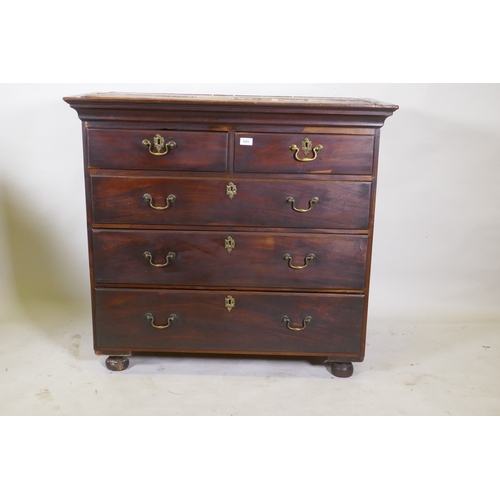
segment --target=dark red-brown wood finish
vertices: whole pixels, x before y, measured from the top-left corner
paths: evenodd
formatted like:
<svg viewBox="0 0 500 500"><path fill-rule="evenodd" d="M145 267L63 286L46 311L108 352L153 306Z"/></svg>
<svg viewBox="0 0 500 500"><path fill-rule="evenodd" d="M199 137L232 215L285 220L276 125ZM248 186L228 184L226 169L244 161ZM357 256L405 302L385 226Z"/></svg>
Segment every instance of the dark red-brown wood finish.
<svg viewBox="0 0 500 500"><path fill-rule="evenodd" d="M330 361L334 376L346 378L353 374L352 363L364 360L365 349L380 128L399 107L367 99L355 99L119 94L97 94L64 98L83 120L84 152L95 352L110 356L105 365L116 372L128 368L128 357L136 352L301 356L318 356Z"/></svg>
<svg viewBox="0 0 500 500"><path fill-rule="evenodd" d="M288 354L312 356L328 356L335 352L348 359L357 358L362 335L362 320L365 300L363 295L298 294L241 292L223 291L217 292L199 291L195 292L181 291L99 289L96 294L96 324L101 333L98 337L97 349L110 350L119 344L121 349L135 351L210 352L245 354ZM230 312L225 305L228 295L233 298L234 306ZM302 328L307 317L306 328ZM290 321L288 325L284 318ZM301 329L296 331L289 328Z"/></svg>
<svg viewBox="0 0 500 500"><path fill-rule="evenodd" d="M366 262L368 237L364 235L312 235L305 233L296 234L182 231L159 231L93 230L95 282L99 284L158 285L213 287L266 288L326 290L350 290L363 291L365 287Z"/></svg>
<svg viewBox="0 0 500 500"><path fill-rule="evenodd" d="M286 181L271 179L240 179L235 175L224 178L214 178L140 177L129 175L117 177L93 175L91 179L93 198L93 219L94 223L109 224L124 222L151 225L162 224L188 226L193 223L209 226L304 228L349 229L368 230L369 224L371 183L327 180L316 181L291 179ZM227 189L231 183L237 192L231 199L227 194ZM309 212L298 212L293 209L307 210L312 199L316 200ZM162 208L168 205L169 209L159 210L152 207ZM290 197L296 201L293 205L288 201ZM169 197L175 197L170 203L166 201Z"/></svg>

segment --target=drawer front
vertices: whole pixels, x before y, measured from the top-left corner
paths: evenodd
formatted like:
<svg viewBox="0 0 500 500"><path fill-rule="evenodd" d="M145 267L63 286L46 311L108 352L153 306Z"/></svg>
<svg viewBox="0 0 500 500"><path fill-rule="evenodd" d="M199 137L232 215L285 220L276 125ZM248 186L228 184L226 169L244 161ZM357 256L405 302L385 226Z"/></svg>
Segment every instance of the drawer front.
<svg viewBox="0 0 500 500"><path fill-rule="evenodd" d="M124 224L233 226L252 227L367 229L369 224L371 183L363 182L331 181L322 182L308 181L251 180L192 178L152 178L92 176L93 218L95 223ZM151 207L169 207L163 211Z"/></svg>
<svg viewBox="0 0 500 500"><path fill-rule="evenodd" d="M361 235L327 235L246 233L224 232L122 231L94 230L93 237L95 283L100 284L145 284L158 285L283 288L292 289L364 290L365 285L366 260L368 237Z"/></svg>
<svg viewBox="0 0 500 500"><path fill-rule="evenodd" d="M97 333L95 350L103 349L202 352L221 352L322 354L327 355L334 353L357 354L361 349L365 297L360 295L254 293L226 292L188 292L98 289L95 296ZM286 316L289 322L282 320Z"/></svg>
<svg viewBox="0 0 500 500"><path fill-rule="evenodd" d="M122 130L92 129L88 131L89 143L89 167L98 168L179 171L190 171L223 172L227 171L228 145L228 134L224 132L198 132L176 131L146 130ZM163 138L164 146L158 145L161 157L150 153L149 149L156 154L154 138L159 134ZM152 145L147 147L142 143L146 140ZM167 146L172 140L176 147Z"/></svg>
<svg viewBox="0 0 500 500"><path fill-rule="evenodd" d="M237 133L236 137L235 150L235 172L310 174L339 174L370 175L373 170L374 146L374 135L329 135L267 134ZM299 161L313 159L315 155L314 148L322 146L314 161ZM298 146L296 153L289 148L293 145Z"/></svg>

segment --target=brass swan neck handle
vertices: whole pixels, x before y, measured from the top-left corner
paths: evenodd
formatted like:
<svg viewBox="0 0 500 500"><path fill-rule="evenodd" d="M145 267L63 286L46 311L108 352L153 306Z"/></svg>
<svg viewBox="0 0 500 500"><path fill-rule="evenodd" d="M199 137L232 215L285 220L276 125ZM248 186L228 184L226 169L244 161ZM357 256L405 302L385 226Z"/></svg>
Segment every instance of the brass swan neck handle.
<svg viewBox="0 0 500 500"><path fill-rule="evenodd" d="M308 324L312 321L312 317L311 316L307 316L303 321L303 326L298 328L292 327L290 325L290 320L287 316L283 316L282 321L286 323L287 328L292 331L301 331L305 330Z"/></svg>
<svg viewBox="0 0 500 500"><path fill-rule="evenodd" d="M177 316L174 314L170 315L167 321L167 325L162 326L160 325L156 325L154 316L150 313L147 313L145 317L148 321L150 321L152 327L156 329L160 329L161 330L169 328L172 324L173 322L177 320Z"/></svg>
<svg viewBox="0 0 500 500"><path fill-rule="evenodd" d="M306 209L301 209L296 207L295 203L295 199L292 197L287 197L286 202L292 205L292 209L296 212L301 213L306 213L312 210L313 206L314 205L320 202L318 197L313 197L309 202L309 207Z"/></svg>
<svg viewBox="0 0 500 500"><path fill-rule="evenodd" d="M152 209L161 211L162 210L166 210L171 208L173 203L177 201L177 200L176 196L172 194L167 197L166 200L166 205L164 206L158 206L154 205L154 201L152 196L148 193L146 193L142 196L144 200L149 203L149 205Z"/></svg>
<svg viewBox="0 0 500 500"><path fill-rule="evenodd" d="M303 266L296 266L292 265L293 258L290 254L286 254L284 255L284 259L288 261L288 264L291 269L297 270L301 270L307 268L310 261L314 260L316 256L312 252L305 257Z"/></svg>
<svg viewBox="0 0 500 500"><path fill-rule="evenodd" d="M165 139L158 133L153 139L153 144L148 140L146 139L141 142L143 146L149 149L149 153L154 156L166 156L169 152L177 147L177 145L174 141L170 141L165 144Z"/></svg>

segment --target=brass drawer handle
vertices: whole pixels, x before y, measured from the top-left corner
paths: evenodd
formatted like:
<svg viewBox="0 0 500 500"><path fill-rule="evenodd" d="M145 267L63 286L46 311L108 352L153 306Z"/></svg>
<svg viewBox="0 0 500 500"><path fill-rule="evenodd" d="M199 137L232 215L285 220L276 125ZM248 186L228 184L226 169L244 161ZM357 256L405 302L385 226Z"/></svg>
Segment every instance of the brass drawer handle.
<svg viewBox="0 0 500 500"><path fill-rule="evenodd" d="M167 325L163 326L155 325L155 320L154 316L150 313L147 313L146 316L145 316L147 320L151 322L151 326L156 329L165 329L169 328L174 321L177 320L177 315L173 314L169 316Z"/></svg>
<svg viewBox="0 0 500 500"><path fill-rule="evenodd" d="M320 203L319 202L319 198L315 197L310 200L309 203L309 208L307 209L302 209L296 208L295 203L295 199L292 197L288 197L286 201L292 205L292 209L296 212L301 213L306 213L312 210L314 204Z"/></svg>
<svg viewBox="0 0 500 500"><path fill-rule="evenodd" d="M314 161L318 158L318 154L324 149L322 145L319 145L313 148L312 143L307 137L302 143L302 150L306 156L312 151L314 154L314 158L309 158L305 157L303 158L299 158L300 149L294 144L290 146L290 150L294 153L294 160L301 162L310 162Z"/></svg>
<svg viewBox="0 0 500 500"><path fill-rule="evenodd" d="M289 267L295 270L300 270L304 269L308 267L309 262L315 259L315 254L311 253L305 258L303 266L296 266L292 265L292 261L293 259L291 255L290 254L286 254L284 255L284 259L288 261L288 263Z"/></svg>
<svg viewBox="0 0 500 500"><path fill-rule="evenodd" d="M301 331L305 330L308 324L312 321L312 317L308 316L304 319L302 328L295 328L290 326L290 319L286 316L284 316L281 320L287 324L287 328L292 331Z"/></svg>
<svg viewBox="0 0 500 500"><path fill-rule="evenodd" d="M148 193L147 193L143 195L143 199L147 202L148 202L150 207L155 210L166 210L172 207L172 203L176 202L177 200L176 196L174 195L169 195L166 199L166 206L162 207L156 206L153 203L153 197Z"/></svg>
<svg viewBox="0 0 500 500"><path fill-rule="evenodd" d="M161 268L165 267L169 265L171 260L173 260L176 258L176 254L172 252L169 253L166 258L166 263L164 264L154 264L153 261L153 257L151 253L150 252L146 252L143 254L146 259L149 260L150 265L157 268Z"/></svg>
<svg viewBox="0 0 500 500"><path fill-rule="evenodd" d="M152 150L153 146L149 140L145 139L142 143L144 147L149 148L149 153L155 156L164 156L168 154L171 150L176 148L177 144L173 141L171 141L165 144L165 139L158 133L153 140L155 152Z"/></svg>

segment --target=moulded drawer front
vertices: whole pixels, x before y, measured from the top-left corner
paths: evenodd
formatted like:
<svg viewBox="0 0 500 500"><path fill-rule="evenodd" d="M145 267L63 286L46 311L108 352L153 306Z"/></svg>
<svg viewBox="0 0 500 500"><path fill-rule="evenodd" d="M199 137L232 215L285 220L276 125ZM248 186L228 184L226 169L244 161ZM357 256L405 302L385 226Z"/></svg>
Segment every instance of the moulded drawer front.
<svg viewBox="0 0 500 500"><path fill-rule="evenodd" d="M94 223L119 224L182 225L187 226L219 226L308 228L367 229L369 224L371 182L323 181L288 181L238 179L234 178L218 179L197 178L121 177L92 176L93 216Z"/></svg>
<svg viewBox="0 0 500 500"><path fill-rule="evenodd" d="M304 294L232 292L212 292L96 289L96 323L99 333L96 349L139 350L199 352L294 353L327 355L331 353L360 354L361 349L365 300L364 295Z"/></svg>
<svg viewBox="0 0 500 500"><path fill-rule="evenodd" d="M141 284L160 285L277 288L291 289L363 290L365 286L366 260L368 237L364 235L333 235L217 232L139 231L93 230L93 238L95 283L100 284Z"/></svg>
<svg viewBox="0 0 500 500"><path fill-rule="evenodd" d="M311 134L284 134L240 133L236 134L235 157L235 171L254 173L339 174L370 175L373 170L374 146L374 136L372 132L366 132L370 135L339 134L335 135ZM299 149L295 152L290 149L293 144ZM314 149L321 146L320 150L315 153ZM316 153L318 157L313 160Z"/></svg>
<svg viewBox="0 0 500 500"><path fill-rule="evenodd" d="M132 130L90 129L88 133L89 141L89 166L97 168L150 170L223 172L227 170L228 144L228 134L224 132L205 132L158 130ZM155 139L158 135L162 138L157 140L158 150L155 146ZM149 141L150 145L144 145L143 141Z"/></svg>

